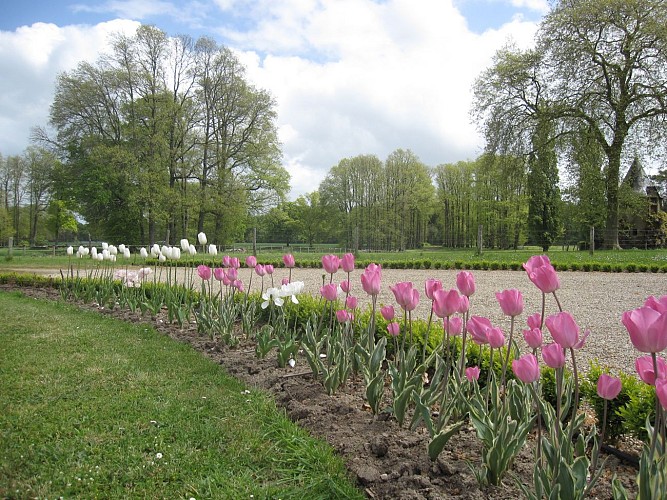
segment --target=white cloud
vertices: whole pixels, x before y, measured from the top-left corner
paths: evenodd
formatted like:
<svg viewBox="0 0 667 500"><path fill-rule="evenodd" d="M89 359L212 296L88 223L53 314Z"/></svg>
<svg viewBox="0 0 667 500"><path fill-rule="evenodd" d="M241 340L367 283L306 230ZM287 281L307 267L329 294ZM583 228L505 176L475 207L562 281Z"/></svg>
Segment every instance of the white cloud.
<svg viewBox="0 0 667 500"><path fill-rule="evenodd" d="M239 55L248 68L248 75L258 86L269 89L277 99L279 127L297 132L282 137L287 168L292 170L293 180L297 168L318 171L314 178L322 178L328 169L342 158L362 154L376 154L382 159L397 148L410 149L429 165L475 158L484 146L469 118L472 84L480 72L489 65L493 55L511 36L520 47L530 45L537 26L517 19L497 30L489 30L480 35L468 31L465 20L450 2L439 0L392 0L381 4L364 0L348 0L335 2L307 2L307 8L286 12L273 10L269 15L277 24L259 23L253 31L228 33L240 47L253 47ZM293 196L304 192L294 183ZM290 51L303 52L300 56L289 55ZM261 58L256 51L269 52ZM312 184L305 191L316 189Z"/></svg>
<svg viewBox="0 0 667 500"><path fill-rule="evenodd" d="M92 26L75 26L59 27L53 24L39 23L21 27L13 32L0 31L0 74L4 75L0 80L0 153L7 155L20 154L27 145L31 127L36 126L45 126L48 121L49 107L52 101L56 75L73 68L82 60L94 61L108 45L109 36L116 32L134 32L139 24L133 21L115 20Z"/></svg>
<svg viewBox="0 0 667 500"><path fill-rule="evenodd" d="M225 13L216 28L246 65L251 82L271 92L277 103L279 136L283 146L285 166L292 175L292 196L315 190L327 171L342 158L373 153L383 160L396 148L410 149L429 165L475 158L484 146L468 116L473 82L510 35L521 48L531 44L537 25L517 18L502 27L479 34L473 33L451 0L338 0L333 2L322 0L217 0L207 2L187 2L188 9L203 3L202 11ZM39 23L0 35L0 153L17 154L26 146L30 126L47 124L56 73L73 68L81 59L94 60L105 45L108 34L117 31L134 32L139 22L117 20L92 26L58 26ZM134 17L154 12L155 5L162 5L168 17L174 4L159 0L138 2ZM100 4L120 12L131 3L119 0ZM542 0L505 0L539 5Z"/></svg>

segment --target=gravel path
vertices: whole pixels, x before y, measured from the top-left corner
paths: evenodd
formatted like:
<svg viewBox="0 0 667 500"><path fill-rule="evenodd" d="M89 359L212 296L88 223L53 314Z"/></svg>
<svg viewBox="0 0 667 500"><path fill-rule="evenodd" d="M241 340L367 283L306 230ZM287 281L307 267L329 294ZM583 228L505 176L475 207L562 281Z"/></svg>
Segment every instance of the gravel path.
<svg viewBox="0 0 667 500"><path fill-rule="evenodd" d="M579 353L577 357L583 370L587 369L590 361L595 359L615 372L621 370L627 373L634 373L634 361L639 354L632 345L626 330L619 319L624 311L640 307L648 296L653 295L657 297L667 294L667 278L665 274L639 273L560 272L561 288L557 293L563 308L572 313L580 328L592 330L586 345ZM495 297L495 292L515 287L523 292L525 307L523 315L517 319L517 332L525 327L525 317L541 309L541 293L529 280L524 271L473 271L478 289L471 299L471 314L489 317L493 324L501 327L508 336L510 326L508 318L503 316ZM401 281L411 281L420 292L420 303L413 317L427 319L430 305L422 291L426 278L436 278L441 280L445 289L455 288L456 270L408 270L384 269L382 276L382 291L377 305L396 304L389 286ZM317 294L322 283L323 275L322 269L293 269L292 281L304 281L306 293ZM360 284L361 269L351 274L352 294L358 297L360 306L366 306L370 303ZM547 315L557 312L557 305L550 295L547 299ZM277 284L287 273L287 269L275 269L274 278ZM239 277L248 285L249 269L239 269ZM261 280L255 274L253 278L252 291L259 291ZM60 275L58 270L29 270L42 274ZM346 278L345 272L339 271L333 278L339 282ZM519 346L526 346L519 332ZM180 279L184 278L184 270L179 270ZM265 287L270 285L270 279L265 278ZM546 331L545 340L550 336Z"/></svg>

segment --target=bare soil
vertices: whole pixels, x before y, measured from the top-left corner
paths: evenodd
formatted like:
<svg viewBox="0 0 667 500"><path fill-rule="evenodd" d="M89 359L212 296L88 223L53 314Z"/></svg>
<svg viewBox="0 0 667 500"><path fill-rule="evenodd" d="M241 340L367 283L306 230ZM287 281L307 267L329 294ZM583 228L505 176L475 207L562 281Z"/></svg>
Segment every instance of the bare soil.
<svg viewBox="0 0 667 500"><path fill-rule="evenodd" d="M387 416L373 417L365 401L363 380L351 379L333 396L328 396L323 388L312 376L304 359L299 358L294 368L278 368L275 356L271 354L263 361L256 358L253 342L245 342L233 349L225 348L210 338L198 335L196 325L191 324L181 328L168 322L163 314L154 319L116 308L112 310L89 304L79 304L79 307L133 322L146 322L177 341L186 343L225 368L228 373L242 380L248 385L268 392L291 419L314 435L327 441L344 459L352 477L370 499L514 499L523 497L515 481L509 474L500 486L480 489L471 468L479 468L481 458L481 446L473 428L467 425L451 439L438 459L431 462L427 454L428 435L424 429L413 431L399 427L395 420ZM601 499L612 498L610 484L612 475L616 473L634 496L636 469L613 456L608 456L605 472L592 496ZM511 474L530 485L534 461L534 434L513 463ZM32 297L56 300L61 298L55 289L21 288L24 294ZM0 290L13 288L5 284ZM386 406L390 403L387 395Z"/></svg>

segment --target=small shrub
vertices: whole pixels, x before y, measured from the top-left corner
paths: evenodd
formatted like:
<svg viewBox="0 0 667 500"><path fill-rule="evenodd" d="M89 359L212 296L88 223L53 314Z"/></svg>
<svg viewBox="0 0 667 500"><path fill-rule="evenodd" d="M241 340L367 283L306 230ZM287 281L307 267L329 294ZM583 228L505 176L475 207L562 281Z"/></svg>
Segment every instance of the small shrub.
<svg viewBox="0 0 667 500"><path fill-rule="evenodd" d="M581 265L578 263L574 262L570 264L570 268L572 271L576 271L580 270Z"/></svg>
<svg viewBox="0 0 667 500"><path fill-rule="evenodd" d="M439 261L436 261L433 266L435 270L436 269L441 269L442 265L443 264Z"/></svg>
<svg viewBox="0 0 667 500"><path fill-rule="evenodd" d="M634 263L628 263L626 266L626 270L629 272L636 272L637 268L637 265Z"/></svg>
<svg viewBox="0 0 667 500"><path fill-rule="evenodd" d="M430 269L432 265L432 262L429 260L426 260L422 261L422 268L425 269Z"/></svg>

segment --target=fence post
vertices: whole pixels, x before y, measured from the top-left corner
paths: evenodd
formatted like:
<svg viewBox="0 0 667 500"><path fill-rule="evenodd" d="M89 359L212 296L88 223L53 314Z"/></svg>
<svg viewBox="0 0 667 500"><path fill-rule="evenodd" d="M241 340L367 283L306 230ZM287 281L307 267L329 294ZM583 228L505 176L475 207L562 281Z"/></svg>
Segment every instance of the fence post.
<svg viewBox="0 0 667 500"><path fill-rule="evenodd" d="M477 254L481 256L483 248L483 243L482 239L483 235L483 226L481 223L478 227L477 242Z"/></svg>
<svg viewBox="0 0 667 500"><path fill-rule="evenodd" d="M13 236L9 236L8 241L8 258L10 259L12 258L13 246Z"/></svg>
<svg viewBox="0 0 667 500"><path fill-rule="evenodd" d="M257 255L256 239L257 233L257 229L255 226L253 229L252 249L252 255L256 257Z"/></svg>
<svg viewBox="0 0 667 500"><path fill-rule="evenodd" d="M589 239L589 254L592 255L594 254L595 244L594 240L595 234L595 230L594 226L590 226Z"/></svg>

